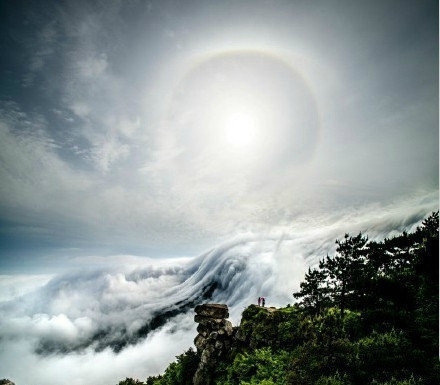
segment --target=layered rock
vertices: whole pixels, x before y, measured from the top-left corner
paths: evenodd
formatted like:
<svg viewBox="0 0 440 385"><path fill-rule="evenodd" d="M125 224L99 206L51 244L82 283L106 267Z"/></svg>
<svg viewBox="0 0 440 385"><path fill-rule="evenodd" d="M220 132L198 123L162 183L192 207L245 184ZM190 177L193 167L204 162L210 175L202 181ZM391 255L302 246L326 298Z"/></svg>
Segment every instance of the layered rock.
<svg viewBox="0 0 440 385"><path fill-rule="evenodd" d="M202 305L197 305L194 310L197 316L201 316L206 317L213 319L225 319L229 317L229 314L227 305L223 304L200 304Z"/></svg>
<svg viewBox="0 0 440 385"><path fill-rule="evenodd" d="M227 305L219 304L203 304L196 306L195 310L196 314L194 320L199 324L197 328L198 334L194 341L196 347L200 355L200 362L197 370L194 376L194 385L210 385L210 370L215 367L219 359L223 356L227 354L231 346L234 330L231 322L227 320L229 314Z"/></svg>

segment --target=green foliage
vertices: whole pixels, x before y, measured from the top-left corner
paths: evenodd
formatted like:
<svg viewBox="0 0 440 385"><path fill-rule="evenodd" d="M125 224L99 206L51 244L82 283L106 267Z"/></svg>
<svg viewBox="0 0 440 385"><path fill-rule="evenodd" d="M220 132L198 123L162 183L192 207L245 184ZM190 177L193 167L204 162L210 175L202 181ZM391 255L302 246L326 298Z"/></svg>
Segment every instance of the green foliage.
<svg viewBox="0 0 440 385"><path fill-rule="evenodd" d="M355 346L348 339L333 339L326 342L318 343L315 341L308 342L296 348L293 353L288 375L288 385L301 385L314 384L323 376L331 377L340 373L348 374L352 373L356 365L356 353Z"/></svg>
<svg viewBox="0 0 440 385"><path fill-rule="evenodd" d="M262 349L256 349L251 352L238 354L233 361L227 368L222 380L217 382L217 385L255 385L286 384L284 379L289 359L289 354L284 351L275 352L270 348L264 348Z"/></svg>
<svg viewBox="0 0 440 385"><path fill-rule="evenodd" d="M370 242L360 234L354 237L346 235L342 241L337 241L337 254L333 257L328 256L320 262L318 268L309 271L300 287L300 291L294 294L305 314L312 314L316 347L309 341L307 351L303 352L307 357L302 359L303 370L293 366L290 383L314 383L316 371L325 370L317 360L326 360L324 346L341 338L351 341L353 351L345 356L352 365L346 368L338 367L339 372L344 373L356 384L371 383L375 381L417 381L410 375L417 375L425 384L438 383L439 372L437 356L438 326L438 212L431 214L413 234L405 233L382 242ZM339 309L341 317L335 317L331 306Z"/></svg>
<svg viewBox="0 0 440 385"><path fill-rule="evenodd" d="M315 383L315 385L349 385L352 383L346 378L348 377L342 377L338 375L336 375L332 376L320 377Z"/></svg>
<svg viewBox="0 0 440 385"><path fill-rule="evenodd" d="M294 293L294 298L302 298L302 304L307 311L312 314L319 314L322 310L331 305L332 302L330 296L329 290L326 285L326 277L325 272L318 269L311 269L310 267L305 276L305 280L299 284L301 289L299 293ZM325 262L322 261L321 264Z"/></svg>
<svg viewBox="0 0 440 385"><path fill-rule="evenodd" d="M402 332L398 333L393 331L388 333L374 333L367 337L360 339L357 343L361 375L364 378L379 380L384 380L393 376L406 377L410 375L414 365L415 353L409 341Z"/></svg>
<svg viewBox="0 0 440 385"><path fill-rule="evenodd" d="M388 381L379 383L380 382L373 381L372 385L422 385L425 383L420 379L414 379L414 377L410 377L410 378L402 380L398 380L394 379L394 378Z"/></svg>
<svg viewBox="0 0 440 385"><path fill-rule="evenodd" d="M293 294L300 302L282 309L268 309L252 305L243 311L242 320L229 356L222 358L211 371L215 385L437 385L440 381L440 367L438 359L438 280L439 262L438 213L434 213L412 233L406 233L378 242L369 240L361 234L352 237L348 234L337 243L336 255L323 258L317 267L308 271L298 293ZM190 349L167 368L164 375L147 379L146 385L190 385L199 360L196 353ZM127 379L119 385L138 385L142 383Z"/></svg>
<svg viewBox="0 0 440 385"><path fill-rule="evenodd" d="M273 311L268 310L251 304L244 312L240 327L240 332L246 337L246 341L253 350L262 347L270 347L276 349L287 349L305 341L307 339L310 327L309 322L303 319L302 313L296 305Z"/></svg>
<svg viewBox="0 0 440 385"><path fill-rule="evenodd" d="M188 351L176 357L178 359L169 365L165 372L163 376L149 377L146 382L147 385L192 385L192 381L199 361L199 358L196 352L191 348Z"/></svg>
<svg viewBox="0 0 440 385"><path fill-rule="evenodd" d="M118 385L144 385L144 383L138 380L136 380L131 378L127 378L124 380L119 382Z"/></svg>

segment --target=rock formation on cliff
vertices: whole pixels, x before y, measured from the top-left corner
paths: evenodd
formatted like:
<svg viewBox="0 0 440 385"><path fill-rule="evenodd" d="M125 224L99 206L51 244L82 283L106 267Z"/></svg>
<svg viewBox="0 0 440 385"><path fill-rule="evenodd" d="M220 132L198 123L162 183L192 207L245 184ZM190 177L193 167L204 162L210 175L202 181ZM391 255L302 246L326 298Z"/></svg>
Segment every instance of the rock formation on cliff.
<svg viewBox="0 0 440 385"><path fill-rule="evenodd" d="M194 385L210 385L210 369L214 367L218 360L228 353L230 347L232 342L234 330L231 322L227 320L229 314L227 305L219 304L203 304L195 307L196 314L194 320L199 324L197 328L198 334L194 341L196 347L200 355L200 362L194 377Z"/></svg>

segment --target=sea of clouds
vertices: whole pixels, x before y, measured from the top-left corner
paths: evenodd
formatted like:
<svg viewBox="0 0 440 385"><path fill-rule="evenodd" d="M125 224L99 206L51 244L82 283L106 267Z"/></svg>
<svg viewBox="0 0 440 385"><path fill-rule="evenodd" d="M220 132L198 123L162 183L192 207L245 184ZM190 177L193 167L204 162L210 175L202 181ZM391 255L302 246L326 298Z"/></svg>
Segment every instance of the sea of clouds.
<svg viewBox="0 0 440 385"><path fill-rule="evenodd" d="M434 206L431 199L427 204L420 203L409 210L367 210L336 221L331 226L313 227L292 233L284 232L277 234L246 234L224 243L195 258L157 259L127 256L81 258L78 265L83 267L58 275L0 276L0 287L3 292L0 304L0 378L9 378L19 385L113 385L127 376L144 379L149 375L160 373L174 357L192 346L196 325L193 321L193 308L195 304L206 301L229 304L232 323L238 324L242 310L261 295L267 296L267 306L282 306L293 301L292 293L297 290L307 268L329 253L334 253L334 241L348 229L365 232L372 238L382 238L403 230L413 230Z"/></svg>

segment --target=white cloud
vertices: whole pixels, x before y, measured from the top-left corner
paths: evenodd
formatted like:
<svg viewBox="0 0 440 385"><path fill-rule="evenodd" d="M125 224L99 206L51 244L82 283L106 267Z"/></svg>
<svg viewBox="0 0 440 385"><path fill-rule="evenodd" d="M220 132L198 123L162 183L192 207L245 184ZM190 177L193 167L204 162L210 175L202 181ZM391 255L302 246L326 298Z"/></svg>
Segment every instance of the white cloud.
<svg viewBox="0 0 440 385"><path fill-rule="evenodd" d="M46 284L53 276L48 274L18 274L16 275L0 275L0 302L8 301L21 296L25 294L33 291L37 288Z"/></svg>
<svg viewBox="0 0 440 385"><path fill-rule="evenodd" d="M79 75L87 80L91 78L95 78L103 74L106 69L108 65L107 56L106 54L102 54L92 57L88 57L78 62L77 64L79 72Z"/></svg>
<svg viewBox="0 0 440 385"><path fill-rule="evenodd" d="M85 118L90 114L91 110L90 106L83 102L77 101L70 105L70 109L74 112L73 113L79 117L84 119Z"/></svg>
<svg viewBox="0 0 440 385"><path fill-rule="evenodd" d="M371 238L383 238L397 231L414 229L421 219L423 208L416 206L411 216L395 208L375 211L359 212L338 222L316 225L307 229L275 232L263 234L250 233L244 237L238 237L212 249L197 258L179 259L147 259L130 256L114 256L109 263L102 257L91 258L89 268L55 277L45 285L21 297L0 305L0 337L3 342L0 348L0 373L18 382L31 385L68 383L73 380L77 385L115 383L126 376L144 378L162 371L173 356L182 352L191 346L195 331L191 308L203 300L203 293L213 284L217 285L209 300L219 303L227 303L230 308L231 320L235 323L239 322L242 311L260 295L265 295L270 306L281 306L293 301L292 293L297 290L307 268L327 254L333 254L335 248L334 239L349 231L367 230ZM156 314L165 315L167 323L145 336L136 334ZM109 348L117 346L119 341L130 341L121 351L115 353ZM180 309L180 313L167 315L167 311ZM84 263L84 258L74 260L81 267ZM29 370L21 370L24 363ZM182 306L186 301L190 307Z"/></svg>
<svg viewBox="0 0 440 385"><path fill-rule="evenodd" d="M89 350L79 354L70 354L62 356L38 356L34 354L32 344L26 343L17 344L11 341L6 341L0 345L0 355L2 359L0 363L0 371L3 377L9 378L18 384L43 385L83 385L90 384L103 385L116 384L126 377L132 377L144 379L149 375L162 373L168 363L175 359L175 355L180 354L192 344L194 331L186 333L175 333L170 331L177 325L184 328L193 328L192 315L185 317L180 317L164 328L151 335L147 339L136 345L132 346L117 354L108 349L98 353ZM22 370L24 366L29 369Z"/></svg>
<svg viewBox="0 0 440 385"><path fill-rule="evenodd" d="M126 144L122 144L118 141L113 138L96 147L93 156L97 163L100 169L105 172L109 170L111 165L117 160L123 159L128 156L130 151L130 147Z"/></svg>
<svg viewBox="0 0 440 385"><path fill-rule="evenodd" d="M93 182L85 173L75 170L57 155L58 144L46 133L46 122L37 116L30 116L23 112L13 105L4 106L0 119L0 156L2 160L0 167L0 174L3 182L0 189L3 205L10 207L20 207L31 214L37 212L59 212L61 207L65 207L66 199L74 199L75 194L90 187Z"/></svg>
<svg viewBox="0 0 440 385"><path fill-rule="evenodd" d="M376 66L346 54L353 52L355 40L350 39L330 50L324 46L321 32L328 21L341 17L316 15L315 24L303 30L284 18L294 14L286 2L277 10L261 5L252 10L256 18L284 28L256 30L236 14L227 30L213 28L209 21L225 15L222 7L212 14L209 6L201 7L191 18L195 23L190 32L174 11L163 4L138 15L137 23L128 23L123 17L126 4L116 1L83 8L84 4L71 3L58 7L51 20L43 21L30 51L36 58L56 60L45 82L48 116L43 105L35 113L23 105L5 106L1 119L2 150L2 205L8 207L9 219L18 218L25 225L16 229L22 232L40 232L61 243L66 236L78 247L90 245L151 247L178 251L200 249L230 236L251 230L257 232L330 218L333 213L350 213L355 208L386 207L396 201L403 205L426 196L430 198L429 211L437 205L433 195L438 189L435 151L436 135L419 133L419 127L431 127L429 106L425 108L422 97L410 108L393 108L384 101L375 104L370 100L389 91L377 89L382 78L369 82L361 68ZM252 112L261 125L260 147L247 151L232 151L223 142L221 132L235 108ZM173 50L162 31L172 31L174 43L184 45L185 51ZM154 23L165 8L170 17L160 27ZM340 41L340 30L334 30L325 37ZM304 146L311 150L303 160L298 154ZM233 64L238 60L246 64L244 70ZM392 69L395 58L384 58ZM362 94L354 84L363 84ZM368 113L377 110L373 120ZM372 42L363 42L366 50Z"/></svg>

